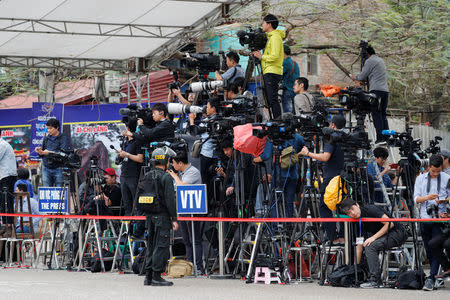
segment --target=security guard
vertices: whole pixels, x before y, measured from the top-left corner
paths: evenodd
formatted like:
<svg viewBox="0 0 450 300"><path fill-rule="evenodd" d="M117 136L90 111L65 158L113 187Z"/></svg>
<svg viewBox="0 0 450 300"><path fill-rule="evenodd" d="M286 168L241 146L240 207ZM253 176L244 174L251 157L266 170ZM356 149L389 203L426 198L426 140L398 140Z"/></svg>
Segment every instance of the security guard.
<svg viewBox="0 0 450 300"><path fill-rule="evenodd" d="M152 153L152 159L155 167L150 170L139 184L138 190L146 187L154 182L149 182L149 178L150 172L156 179L158 199L161 208L159 213L146 213L147 231L147 245L145 266L146 274L144 285L161 286L170 286L174 283L161 278L161 273L166 270L166 265L170 257L169 249L170 235L170 229L177 230L178 228L175 197L173 181L171 177L166 171L169 165L169 157L175 156L175 152L167 147L155 149Z"/></svg>

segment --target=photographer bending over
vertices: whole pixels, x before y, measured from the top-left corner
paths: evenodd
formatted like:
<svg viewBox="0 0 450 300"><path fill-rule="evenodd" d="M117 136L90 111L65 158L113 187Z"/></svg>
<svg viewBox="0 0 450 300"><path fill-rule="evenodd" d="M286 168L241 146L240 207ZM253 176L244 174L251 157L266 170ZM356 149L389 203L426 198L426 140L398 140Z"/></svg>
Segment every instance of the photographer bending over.
<svg viewBox="0 0 450 300"><path fill-rule="evenodd" d="M443 161L441 155L435 154L430 157L429 161L430 165L429 172L419 175L416 179L414 189L414 202L420 205L420 218L425 219L438 218L443 214L447 212L447 208L450 195L450 191L448 187L450 176L442 171ZM423 289L429 291L434 290L435 280L439 267L439 263L438 258L430 246L430 240L442 234L442 224L433 222L420 222L421 235L428 259L430 263L430 275L425 282Z"/></svg>
<svg viewBox="0 0 450 300"><path fill-rule="evenodd" d="M278 97L279 84L282 78L283 70L283 64L284 52L282 40L285 38L285 32L277 29L279 22L276 16L269 14L264 17L262 25L263 31L266 32L268 40L262 55L260 51L254 51L250 54L261 60L261 64L268 104L271 108L273 118L275 119L281 116L281 109Z"/></svg>
<svg viewBox="0 0 450 300"><path fill-rule="evenodd" d="M369 281L360 285L361 288L375 288L380 286L381 282L381 269L379 259L379 252L403 245L407 239L407 235L405 230L401 224L397 222L388 222L390 216L381 208L374 205L361 205L354 203L352 199L348 198L341 202L338 206L340 210L351 218L359 219L360 218L382 218L388 220L385 222L366 222L360 223L359 232L359 237L357 241L357 263L359 264L361 260L363 249L367 260L370 276Z"/></svg>

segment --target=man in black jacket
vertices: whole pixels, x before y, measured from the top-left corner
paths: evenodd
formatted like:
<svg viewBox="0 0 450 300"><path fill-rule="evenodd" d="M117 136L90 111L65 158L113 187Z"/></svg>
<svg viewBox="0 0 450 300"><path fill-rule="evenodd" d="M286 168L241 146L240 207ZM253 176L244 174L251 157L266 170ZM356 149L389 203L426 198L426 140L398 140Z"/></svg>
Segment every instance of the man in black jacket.
<svg viewBox="0 0 450 300"><path fill-rule="evenodd" d="M172 141L175 136L174 133L175 127L171 121L167 119L168 113L167 106L162 103L156 103L152 108L152 114L153 120L157 123L155 127L149 128L144 125L144 120L140 118L136 120L138 125L139 130L134 133L128 132L127 135L134 138L142 145L152 142Z"/></svg>
<svg viewBox="0 0 450 300"><path fill-rule="evenodd" d="M170 232L171 228L176 231L178 228L175 195L173 181L171 176L166 171L169 165L169 153L170 149L164 147L155 149L152 153L152 158L154 166L139 183L139 188L138 192L140 196L142 195L141 191L148 187L153 183L149 176L152 172L156 171L157 188L156 192L157 196L157 201L161 210L157 213L152 213L146 214L147 229L148 233L145 265L146 275L144 285L161 286L170 286L174 284L161 278L161 273L165 271L167 263L170 257L169 249L170 239Z"/></svg>

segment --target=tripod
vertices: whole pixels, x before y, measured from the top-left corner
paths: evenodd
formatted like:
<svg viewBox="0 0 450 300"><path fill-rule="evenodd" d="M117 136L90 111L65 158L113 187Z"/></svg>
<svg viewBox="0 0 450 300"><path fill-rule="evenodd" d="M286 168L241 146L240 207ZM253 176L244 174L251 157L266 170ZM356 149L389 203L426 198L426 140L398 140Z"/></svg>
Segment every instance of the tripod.
<svg viewBox="0 0 450 300"><path fill-rule="evenodd" d="M262 101L263 106L267 108L269 113L269 117L266 119L273 119L273 115L271 107L269 101L268 103L267 91L266 91L264 78L262 74L262 70L260 61L252 55L250 55L249 58L248 63L245 74L245 78L243 86L243 90L247 90L248 88L249 81L256 67L257 72L257 76L256 83L258 89L258 82L259 84L261 89ZM264 115L263 112L262 115Z"/></svg>

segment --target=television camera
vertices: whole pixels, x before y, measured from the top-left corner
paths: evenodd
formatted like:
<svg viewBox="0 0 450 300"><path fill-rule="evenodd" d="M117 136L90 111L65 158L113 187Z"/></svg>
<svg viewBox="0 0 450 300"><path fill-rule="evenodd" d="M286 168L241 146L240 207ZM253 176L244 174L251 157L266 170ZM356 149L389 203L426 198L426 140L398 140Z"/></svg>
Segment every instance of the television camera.
<svg viewBox="0 0 450 300"><path fill-rule="evenodd" d="M240 44L243 46L248 45L250 51L258 51L264 49L266 45L267 41L267 36L266 34L261 28L253 29L250 28L248 31L241 30L237 32L237 35L239 39Z"/></svg>

